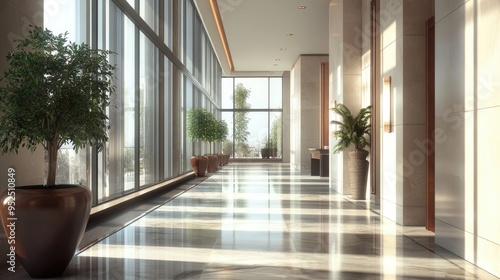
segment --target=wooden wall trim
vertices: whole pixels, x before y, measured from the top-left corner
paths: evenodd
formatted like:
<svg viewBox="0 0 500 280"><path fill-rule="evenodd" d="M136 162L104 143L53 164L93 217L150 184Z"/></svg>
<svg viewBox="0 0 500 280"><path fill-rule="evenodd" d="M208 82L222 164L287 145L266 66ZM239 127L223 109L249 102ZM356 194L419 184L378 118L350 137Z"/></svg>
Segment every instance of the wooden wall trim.
<svg viewBox="0 0 500 280"><path fill-rule="evenodd" d="M435 232L435 148L434 138L435 122L435 78L434 74L435 66L435 62L434 58L435 54L435 31L434 26L435 18L433 17L426 21L426 140L426 161L427 165L426 192L426 228L431 231Z"/></svg>
<svg viewBox="0 0 500 280"><path fill-rule="evenodd" d="M320 133L321 133L320 139L321 139L320 147L322 148L329 145L329 112L330 108L329 93L329 62L322 62L321 65L320 89L321 115L320 117L321 121Z"/></svg>

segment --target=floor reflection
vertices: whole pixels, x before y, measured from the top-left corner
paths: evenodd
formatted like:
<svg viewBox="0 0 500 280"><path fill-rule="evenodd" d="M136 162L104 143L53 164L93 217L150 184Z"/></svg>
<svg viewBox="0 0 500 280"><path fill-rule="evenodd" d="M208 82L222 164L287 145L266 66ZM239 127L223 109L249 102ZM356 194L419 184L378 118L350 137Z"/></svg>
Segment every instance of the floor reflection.
<svg viewBox="0 0 500 280"><path fill-rule="evenodd" d="M353 202L331 191L328 185L328 178L312 177L292 171L287 164L242 164L228 165L200 184L137 220L76 256L65 273L63 279L407 279L498 279L435 246L433 234L420 227L403 228L381 218L378 214L366 209L366 204ZM11 279L24 279L25 275L21 271Z"/></svg>

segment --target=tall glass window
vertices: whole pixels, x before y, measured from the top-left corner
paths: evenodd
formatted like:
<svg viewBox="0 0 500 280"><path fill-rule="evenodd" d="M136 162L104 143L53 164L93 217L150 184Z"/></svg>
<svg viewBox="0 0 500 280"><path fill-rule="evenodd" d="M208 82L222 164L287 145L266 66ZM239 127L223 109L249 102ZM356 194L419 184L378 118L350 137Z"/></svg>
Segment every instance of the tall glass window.
<svg viewBox="0 0 500 280"><path fill-rule="evenodd" d="M159 25L159 19L158 15L159 13L158 4L158 0L141 0L139 1L140 5L140 15L155 32L158 33Z"/></svg>
<svg viewBox="0 0 500 280"><path fill-rule="evenodd" d="M158 109L158 87L159 71L157 63L158 51L152 42L141 33L140 40L140 70L139 81L140 85L139 106L140 115L139 120L140 135L139 140L139 163L140 185L143 186L157 182L159 178L159 161L158 148L159 138Z"/></svg>
<svg viewBox="0 0 500 280"><path fill-rule="evenodd" d="M60 34L68 32L67 36L69 41L79 43L88 43L90 34L86 24L88 20L87 15L89 10L88 1L80 0L74 1L64 1L60 3L55 1L46 1L45 6L44 27L49 29L55 34ZM73 143L66 143L61 148L58 155L58 161L56 183L67 183L84 185L91 187L90 172L90 148L88 147L77 152L73 150ZM64 25L60 24L62 22L66 23Z"/></svg>
<svg viewBox="0 0 500 280"><path fill-rule="evenodd" d="M164 33L163 35L165 44L171 49L172 49L173 33L174 29L173 18L173 1L164 1Z"/></svg>
<svg viewBox="0 0 500 280"><path fill-rule="evenodd" d="M167 179L173 177L174 172L173 167L174 166L173 153L172 152L174 147L173 142L172 133L174 128L173 121L173 68L172 63L167 59L169 58L164 57L164 69L162 73L160 73L160 81L163 79L163 116L163 137L162 141L163 147L163 179Z"/></svg>
<svg viewBox="0 0 500 280"><path fill-rule="evenodd" d="M115 83L116 91L111 97L111 106L107 109L110 128L108 134L109 140L104 149L98 153L90 147L75 154L70 143L62 148L59 157L60 167L58 172L58 182L83 184L89 186L97 199L93 203L98 204L153 185L191 171L188 159L195 154L208 153L209 145L191 143L186 138L186 111L194 107L204 108L220 119L222 71L193 1L127 0L128 6L122 9L116 6L113 0L94 1L76 0L72 1L52 1L44 1L45 12L44 25L58 35L67 31L72 42L87 42L93 47L113 51L108 60L117 67ZM145 20L138 23L129 18L131 12ZM91 8L91 3L96 3L99 7ZM151 29L156 33L146 32Z"/></svg>
<svg viewBox="0 0 500 280"><path fill-rule="evenodd" d="M223 149L230 152L232 157L237 158L282 158L282 79L279 77L262 77L232 78L222 78L222 119L225 120L229 128L229 135L227 140L223 145Z"/></svg>
<svg viewBox="0 0 500 280"><path fill-rule="evenodd" d="M137 31L135 26L113 3L109 1L109 9L104 10L101 16L103 20L101 28L109 39L104 47L116 53L109 59L117 65L116 93L111 96L112 104L109 108L109 120L110 124L109 139L105 150L100 153L98 157L99 164L98 169L99 178L97 191L99 201L105 201L119 196L135 189L137 157L136 146L136 96L137 82L136 75L136 49Z"/></svg>

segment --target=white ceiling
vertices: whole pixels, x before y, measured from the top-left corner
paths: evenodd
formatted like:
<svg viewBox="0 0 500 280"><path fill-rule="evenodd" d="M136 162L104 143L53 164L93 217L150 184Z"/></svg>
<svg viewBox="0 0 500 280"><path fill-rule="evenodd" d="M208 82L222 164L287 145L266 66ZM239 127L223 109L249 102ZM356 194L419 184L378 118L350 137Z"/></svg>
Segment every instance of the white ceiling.
<svg viewBox="0 0 500 280"><path fill-rule="evenodd" d="M328 36L329 0L218 0L218 4L234 65L234 72L230 71L210 7L209 0L195 0L196 4L208 33L224 70L224 75L281 75L282 72L291 70L299 55L304 54L328 54ZM305 6L305 9L299 9L298 6Z"/></svg>

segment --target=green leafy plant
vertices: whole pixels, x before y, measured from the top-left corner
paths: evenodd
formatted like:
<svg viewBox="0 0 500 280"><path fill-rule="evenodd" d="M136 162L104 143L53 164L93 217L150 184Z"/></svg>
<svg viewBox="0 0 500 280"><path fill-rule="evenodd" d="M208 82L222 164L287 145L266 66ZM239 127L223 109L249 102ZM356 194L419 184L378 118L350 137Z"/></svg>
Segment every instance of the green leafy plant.
<svg viewBox="0 0 500 280"><path fill-rule="evenodd" d="M196 141L201 141L199 142L210 141L213 137L213 116L208 112L204 109L196 108L192 108L188 111L187 118L187 136L189 140Z"/></svg>
<svg viewBox="0 0 500 280"><path fill-rule="evenodd" d="M264 149L265 148L277 148L277 141L272 137L266 137L263 142Z"/></svg>
<svg viewBox="0 0 500 280"><path fill-rule="evenodd" d="M224 154L232 156L233 154L233 142L228 139L225 139L222 145L222 150L223 154Z"/></svg>
<svg viewBox="0 0 500 280"><path fill-rule="evenodd" d="M225 140L228 135L228 128L227 123L223 120L216 120L216 133L215 141L221 142Z"/></svg>
<svg viewBox="0 0 500 280"><path fill-rule="evenodd" d="M218 141L223 141L227 137L228 133L228 128L226 122L222 120L218 120L210 113L204 109L198 108L192 108L188 111L187 118L187 138L193 141L209 142L211 147L211 143Z"/></svg>
<svg viewBox="0 0 500 280"><path fill-rule="evenodd" d="M235 109L242 109L234 112L234 134L233 138L235 143L236 154L242 157L246 157L250 155L250 148L247 142L250 134L248 130L248 126L250 119L248 115L249 113L247 110L251 108L248 99L251 93L251 90L240 83L238 83L235 88L233 100Z"/></svg>
<svg viewBox="0 0 500 280"><path fill-rule="evenodd" d="M350 111L345 105L338 103L335 107L331 108L332 111L341 116L342 120L340 121L331 121L331 123L338 125L338 129L332 133L339 140L335 146L333 152L336 153L346 150L350 145L353 145L355 149L364 149L367 145L369 148L370 144L369 139L366 138L370 136L370 130L371 106L368 106L360 110L357 116L353 116Z"/></svg>
<svg viewBox="0 0 500 280"><path fill-rule="evenodd" d="M3 86L0 90L0 148L2 153L17 152L21 146L33 151L41 144L48 153L48 167L47 186L55 186L58 151L63 144L71 143L76 150L92 144L99 150L103 148L107 140L108 120L106 109L110 103L108 95L116 91L113 82L115 66L108 63L109 51L92 49L87 45L68 42L67 33L55 35L49 30L33 26L27 37L19 41L15 50L7 55L7 60L10 65L0 79Z"/></svg>

